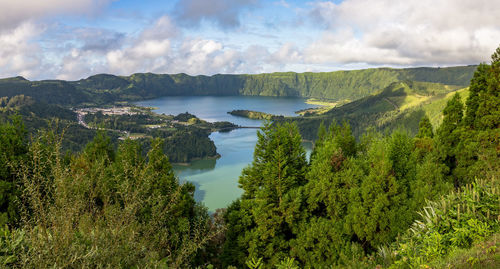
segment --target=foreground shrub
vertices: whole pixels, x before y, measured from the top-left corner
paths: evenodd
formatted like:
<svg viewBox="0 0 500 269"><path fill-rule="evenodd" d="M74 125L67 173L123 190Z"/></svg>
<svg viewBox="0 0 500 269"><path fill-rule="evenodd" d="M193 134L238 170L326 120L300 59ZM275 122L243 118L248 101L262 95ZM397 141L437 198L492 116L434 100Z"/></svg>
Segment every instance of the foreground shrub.
<svg viewBox="0 0 500 269"><path fill-rule="evenodd" d="M473 183L465 186L459 190L444 197L439 201L428 202L426 207L420 213L421 219L416 221L394 246L392 254L395 261L392 268L416 268L447 256L450 253L459 249L466 249L471 247L473 243L478 243L500 230L500 190L497 177L493 177L489 180L477 180ZM386 257L390 254L381 250L379 253Z"/></svg>
<svg viewBox="0 0 500 269"><path fill-rule="evenodd" d="M146 157L141 156L141 147L133 141L125 141L116 152L109 145L109 140L100 135L79 155L62 157L60 153L60 137L48 132L33 141L29 148L27 161L22 164L18 176L22 182L20 189L21 224L18 229L3 229L0 235L0 261L4 266L30 268L114 268L183 267L192 265L193 258L218 232L211 228L209 216L205 208L196 203L193 197L195 187L190 183L180 184L174 175L167 158L162 152L162 144L160 140L153 141L152 146Z"/></svg>

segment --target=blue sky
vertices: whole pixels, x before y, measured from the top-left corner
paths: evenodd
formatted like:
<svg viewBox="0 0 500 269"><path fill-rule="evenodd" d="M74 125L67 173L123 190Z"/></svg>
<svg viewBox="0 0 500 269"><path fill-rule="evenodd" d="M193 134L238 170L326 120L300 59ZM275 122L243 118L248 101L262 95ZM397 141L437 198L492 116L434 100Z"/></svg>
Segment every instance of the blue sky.
<svg viewBox="0 0 500 269"><path fill-rule="evenodd" d="M51 78L75 80L99 73L126 75L138 72L204 74L228 73L297 72L313 72L380 67L446 66L475 64L489 60L490 55L500 43L500 1L478 0L345 0L341 1L243 0L145 0L141 1L123 0L46 0L42 1L24 0L0 0L3 13L0 19L0 77L21 75L30 79L47 79Z"/></svg>

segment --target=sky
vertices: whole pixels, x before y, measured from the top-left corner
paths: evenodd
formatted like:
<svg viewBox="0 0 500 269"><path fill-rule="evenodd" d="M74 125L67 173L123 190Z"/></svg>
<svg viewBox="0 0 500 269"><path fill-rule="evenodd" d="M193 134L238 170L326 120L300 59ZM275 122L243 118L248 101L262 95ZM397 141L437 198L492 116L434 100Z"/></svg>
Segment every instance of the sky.
<svg viewBox="0 0 500 269"><path fill-rule="evenodd" d="M23 76L29 80L52 79L76 80L100 73L123 75L144 72L199 75L283 72L320 72L381 67L450 66L476 64L489 61L492 53L500 44L500 0L354 0L317 1L281 0L85 0L0 0L0 77Z"/></svg>

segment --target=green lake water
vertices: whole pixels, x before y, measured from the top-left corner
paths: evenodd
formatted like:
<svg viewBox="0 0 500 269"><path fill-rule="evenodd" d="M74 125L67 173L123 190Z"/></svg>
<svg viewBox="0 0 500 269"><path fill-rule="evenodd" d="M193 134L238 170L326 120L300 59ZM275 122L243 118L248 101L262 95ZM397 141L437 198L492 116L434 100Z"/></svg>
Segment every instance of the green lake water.
<svg viewBox="0 0 500 269"><path fill-rule="evenodd" d="M221 157L216 160L201 160L195 161L188 166L174 166L174 170L180 179L190 181L196 185L195 198L205 204L210 211L226 206L241 195L242 191L238 186L238 180L242 169L252 162L254 148L257 140L256 129L237 129L230 132L221 133L217 132L211 134L210 137L214 142ZM143 106L156 107L155 112L173 115L186 112L193 114L200 118L211 122L218 121L229 121L242 126L262 126L262 121L249 119L230 115L226 112L238 109L251 110L286 116L293 116L295 111L316 106L305 103L305 99L299 98L232 96L177 96L175 97L166 97L138 102L137 104ZM304 143L306 150L310 152L311 144Z"/></svg>

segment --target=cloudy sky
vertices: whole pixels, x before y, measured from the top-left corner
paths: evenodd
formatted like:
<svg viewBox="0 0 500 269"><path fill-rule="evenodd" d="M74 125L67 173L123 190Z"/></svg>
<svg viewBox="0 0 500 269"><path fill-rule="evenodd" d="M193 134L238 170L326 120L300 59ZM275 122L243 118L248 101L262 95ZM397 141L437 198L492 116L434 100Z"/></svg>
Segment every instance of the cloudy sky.
<svg viewBox="0 0 500 269"><path fill-rule="evenodd" d="M491 54L500 44L500 1L481 0L353 0L318 1L274 0L50 0L0 0L0 78L21 75L29 79L62 79L75 80L99 73L126 75L138 72L203 74L208 75L219 73L255 73L285 71L328 71L386 66L395 67L468 65L488 61Z"/></svg>

